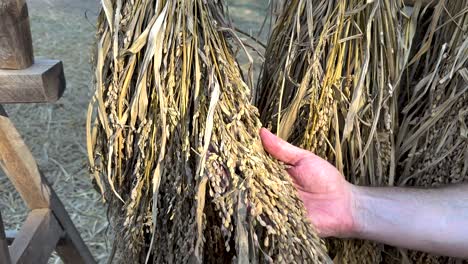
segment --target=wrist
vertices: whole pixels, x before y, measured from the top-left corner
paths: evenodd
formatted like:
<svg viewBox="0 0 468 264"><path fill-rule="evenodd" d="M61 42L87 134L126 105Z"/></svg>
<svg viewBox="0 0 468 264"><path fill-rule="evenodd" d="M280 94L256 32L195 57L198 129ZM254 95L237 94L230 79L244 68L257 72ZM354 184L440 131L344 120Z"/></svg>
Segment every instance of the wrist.
<svg viewBox="0 0 468 264"><path fill-rule="evenodd" d="M350 198L351 215L352 223L350 227L349 231L347 235L348 238L361 238L365 228L365 217L363 216L365 211L365 203L363 202L364 196L365 187L357 186L350 183L350 192L351 200Z"/></svg>

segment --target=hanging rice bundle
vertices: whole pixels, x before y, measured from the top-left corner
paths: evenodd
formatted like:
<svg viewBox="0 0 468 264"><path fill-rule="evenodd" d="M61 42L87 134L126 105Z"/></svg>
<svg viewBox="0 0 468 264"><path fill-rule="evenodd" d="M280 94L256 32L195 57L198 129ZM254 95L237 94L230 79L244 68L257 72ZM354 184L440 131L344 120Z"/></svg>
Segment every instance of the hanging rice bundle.
<svg viewBox="0 0 468 264"><path fill-rule="evenodd" d="M283 138L314 152L334 163L337 167L351 182L364 185L385 185L395 181L391 172L395 165L391 158L392 141L391 137L398 110L394 101L397 95L394 87L398 86L412 44L396 38L407 33L411 37L411 28L415 22L396 11L402 7L402 3L391 1L377 1L366 3L359 1L286 1L282 12L277 20L267 49L266 60L256 102L260 110L262 122L266 123ZM382 247L370 242L360 241L335 241L331 246L331 253L339 263L379 263ZM394 28L400 31L388 30L388 36L379 34L382 29Z"/></svg>
<svg viewBox="0 0 468 264"><path fill-rule="evenodd" d="M109 203L109 216L116 234L114 250L120 262L188 263L270 262L281 263L329 263L324 246L307 220L305 210L287 174L281 165L265 154L258 136L261 125L256 108L250 104L250 88L244 81L229 44L238 40L223 18L223 5L218 1L186 0L177 1L163 0L104 0L98 24L98 39L95 63L96 92L90 107L88 117L88 145L91 167L96 183Z"/></svg>
<svg viewBox="0 0 468 264"><path fill-rule="evenodd" d="M468 50L467 41L467 1L442 1L431 7L421 1L413 1L414 7L408 7L401 1L340 1L291 0L283 2L277 10L278 15L267 48L264 65L255 101L259 108L262 122L274 130L280 137L310 150L334 163L350 182L361 185L383 186L404 185L432 186L434 182L446 183L462 181L466 176L468 154L466 136L467 83L466 72ZM336 241L330 242L330 253L338 263L389 263L409 258L400 251L385 248L386 254L381 254L385 246L365 241L348 240L340 242ZM411 253L412 259L424 262L429 256L422 257L420 253ZM442 154L434 156L434 151Z"/></svg>

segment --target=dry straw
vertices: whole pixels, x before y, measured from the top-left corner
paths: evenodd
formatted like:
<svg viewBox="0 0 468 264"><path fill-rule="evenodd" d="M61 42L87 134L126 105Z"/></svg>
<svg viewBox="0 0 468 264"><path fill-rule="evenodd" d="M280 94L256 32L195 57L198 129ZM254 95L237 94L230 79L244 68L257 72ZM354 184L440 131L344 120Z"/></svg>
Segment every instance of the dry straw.
<svg viewBox="0 0 468 264"><path fill-rule="evenodd" d="M103 0L103 10L99 19L95 60L96 93L90 105L88 117L88 149L92 171L96 182L109 204L109 216L117 235L114 246L114 257L122 262L189 263L267 262L284 263L302 262L313 263L329 263L324 246L306 218L305 211L288 176L280 165L263 151L258 135L261 126L256 109L251 103L251 89L244 80L232 52L230 43L244 47L225 21L223 13L224 6L218 1L186 0L178 1L160 0Z"/></svg>
<svg viewBox="0 0 468 264"><path fill-rule="evenodd" d="M344 0L317 1L312 0L276 1L276 19L266 52L266 58L255 101L260 110L261 120L279 134L282 138L315 152L333 163L353 184L378 186L411 185L428 187L467 180L468 156L467 124L468 120L468 37L468 7L466 1L424 1L409 1L414 5L410 8L401 1L379 0L370 1ZM337 263L424 263L428 262L447 263L453 260L415 252L409 252L365 241L335 241L329 241L331 255Z"/></svg>

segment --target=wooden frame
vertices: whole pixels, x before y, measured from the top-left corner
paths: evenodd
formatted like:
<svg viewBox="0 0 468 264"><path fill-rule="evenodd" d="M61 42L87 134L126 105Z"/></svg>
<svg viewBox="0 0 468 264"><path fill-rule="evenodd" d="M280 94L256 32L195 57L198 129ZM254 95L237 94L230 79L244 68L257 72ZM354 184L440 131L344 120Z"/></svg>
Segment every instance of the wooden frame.
<svg viewBox="0 0 468 264"><path fill-rule="evenodd" d="M0 215L0 263L29 263L46 264L54 249L65 263L95 263L94 259L78 232L62 203L39 169L32 154L1 105L0 106L0 165L28 207L31 211L21 229L18 233L11 233L8 239L4 232L3 221ZM0 103L7 103L54 102L60 98L65 88L65 81L62 62L54 60L37 60L33 64L33 54L27 7L24 0L0 0L0 68L9 70L0 70Z"/></svg>

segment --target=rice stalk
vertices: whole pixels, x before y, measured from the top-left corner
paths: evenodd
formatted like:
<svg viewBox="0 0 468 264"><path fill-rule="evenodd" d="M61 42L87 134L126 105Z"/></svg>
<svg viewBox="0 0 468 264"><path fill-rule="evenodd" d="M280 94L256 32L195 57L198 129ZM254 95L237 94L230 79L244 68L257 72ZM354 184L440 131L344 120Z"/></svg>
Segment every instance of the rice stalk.
<svg viewBox="0 0 468 264"><path fill-rule="evenodd" d="M261 125L257 110L251 103L251 80L244 79L231 49L232 43L242 46L224 18L224 5L219 1L185 0L178 1L160 0L106 0L98 22L97 43L95 58L95 95L90 106L88 122L88 148L91 170L104 198L109 202L109 215L113 228L117 232L113 249L116 261L123 262L180 263L261 262L290 263L294 262L329 263L323 242L319 239L306 217L305 210L284 168L264 152L258 134Z"/></svg>

